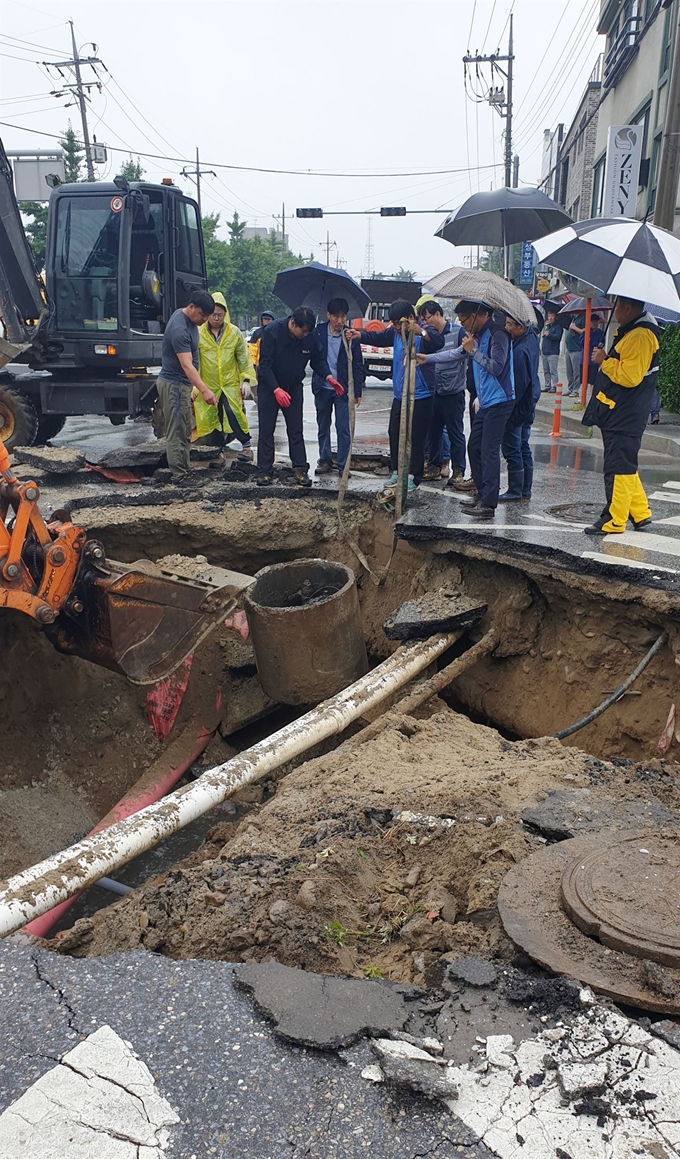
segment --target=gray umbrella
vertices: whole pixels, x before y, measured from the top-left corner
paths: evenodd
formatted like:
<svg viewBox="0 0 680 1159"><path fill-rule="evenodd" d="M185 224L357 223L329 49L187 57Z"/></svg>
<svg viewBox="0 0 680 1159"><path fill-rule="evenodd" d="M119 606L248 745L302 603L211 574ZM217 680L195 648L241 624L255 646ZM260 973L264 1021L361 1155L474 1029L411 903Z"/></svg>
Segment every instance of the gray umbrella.
<svg viewBox="0 0 680 1159"><path fill-rule="evenodd" d="M453 267L433 277L425 284L425 288L441 297L448 297L458 300L469 300L475 302L484 302L494 309L509 315L525 326L536 326L537 319L531 302L524 292L492 272L473 269L463 269Z"/></svg>
<svg viewBox="0 0 680 1159"><path fill-rule="evenodd" d="M521 241L534 241L570 224L572 219L560 206L539 189L526 187L522 188L506 188L474 194L457 210L444 221L435 234L455 245L482 245L504 247Z"/></svg>

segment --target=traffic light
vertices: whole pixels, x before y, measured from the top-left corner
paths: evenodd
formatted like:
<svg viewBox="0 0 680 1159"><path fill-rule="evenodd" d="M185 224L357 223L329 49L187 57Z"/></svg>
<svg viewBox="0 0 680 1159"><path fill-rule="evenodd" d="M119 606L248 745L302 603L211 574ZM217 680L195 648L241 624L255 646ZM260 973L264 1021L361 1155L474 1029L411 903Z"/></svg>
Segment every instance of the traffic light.
<svg viewBox="0 0 680 1159"><path fill-rule="evenodd" d="M296 218L323 218L323 208L296 208Z"/></svg>
<svg viewBox="0 0 680 1159"><path fill-rule="evenodd" d="M380 212L380 216L386 217L405 216L407 212L406 207L381 207Z"/></svg>

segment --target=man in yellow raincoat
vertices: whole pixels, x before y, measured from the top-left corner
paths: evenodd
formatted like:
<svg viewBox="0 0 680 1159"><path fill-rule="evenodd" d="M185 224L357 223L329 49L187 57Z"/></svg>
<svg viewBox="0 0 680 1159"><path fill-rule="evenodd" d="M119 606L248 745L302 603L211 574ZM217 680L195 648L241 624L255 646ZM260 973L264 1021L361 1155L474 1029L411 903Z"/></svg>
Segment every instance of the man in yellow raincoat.
<svg viewBox="0 0 680 1159"><path fill-rule="evenodd" d="M241 443L240 460L253 461L251 437L243 403L242 384L246 382L255 383L256 374L244 338L239 329L231 323L225 298L220 292L212 293L215 305L214 311L199 330L199 372L203 381L210 387L217 399L217 406L209 406L199 394L194 400L197 439L224 444L236 439Z"/></svg>

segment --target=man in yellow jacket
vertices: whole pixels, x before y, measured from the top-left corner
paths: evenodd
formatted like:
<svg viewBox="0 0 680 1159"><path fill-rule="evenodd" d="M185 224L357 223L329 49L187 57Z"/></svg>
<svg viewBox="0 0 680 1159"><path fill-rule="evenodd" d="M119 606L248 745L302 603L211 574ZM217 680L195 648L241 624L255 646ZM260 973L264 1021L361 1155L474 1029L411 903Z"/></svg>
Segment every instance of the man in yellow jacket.
<svg viewBox="0 0 680 1159"><path fill-rule="evenodd" d="M604 449L604 475L606 504L598 520L584 529L586 534L600 536L625 532L629 519L635 530L642 530L652 522L652 513L638 473L638 455L656 386L659 361L659 328L654 318L645 311L644 302L619 295L615 300L614 315L618 325L610 351L598 346L592 351L591 360L598 368L591 397L582 420L584 426L597 426L601 429Z"/></svg>
<svg viewBox="0 0 680 1159"><path fill-rule="evenodd" d="M243 403L242 383L255 381L255 371L243 336L238 328L231 323L225 298L220 292L212 293L215 305L214 311L199 331L199 372L203 381L210 387L217 399L217 406L208 405L199 395L193 399L196 424L196 438L224 445L236 438L241 444L240 460L253 461L251 437Z"/></svg>

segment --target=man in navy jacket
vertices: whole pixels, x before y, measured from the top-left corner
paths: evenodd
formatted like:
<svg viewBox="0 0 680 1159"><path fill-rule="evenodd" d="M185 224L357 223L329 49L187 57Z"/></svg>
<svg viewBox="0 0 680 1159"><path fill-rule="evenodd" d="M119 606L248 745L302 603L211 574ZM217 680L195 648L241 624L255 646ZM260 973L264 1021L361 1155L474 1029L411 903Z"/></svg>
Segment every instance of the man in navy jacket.
<svg viewBox="0 0 680 1159"><path fill-rule="evenodd" d="M523 501L531 498L533 475L533 459L530 443L530 434L535 415L535 407L541 391L538 374L539 352L538 338L535 330L524 326L509 316L506 320L506 328L512 340L512 348L515 394L515 405L507 421L501 447L508 468L508 490L499 496L499 502Z"/></svg>
<svg viewBox="0 0 680 1159"><path fill-rule="evenodd" d="M547 319L542 339L541 348L544 379L544 392L549 393L555 393L558 376L558 363L561 340L564 332L562 325L558 322L556 312L548 310Z"/></svg>
<svg viewBox="0 0 680 1159"><path fill-rule="evenodd" d="M342 475L350 448L349 393L348 361L343 339L349 308L347 301L340 297L330 300L327 307L327 321L316 326L314 334L322 356L326 358L331 375L343 386L343 394L338 394L325 378L315 371L312 378L312 389L316 405L319 451L319 459L315 474L322 475L332 472L331 435L331 425L334 412L337 438L337 474ZM365 375L360 341L353 340L351 346L355 405L360 406Z"/></svg>

